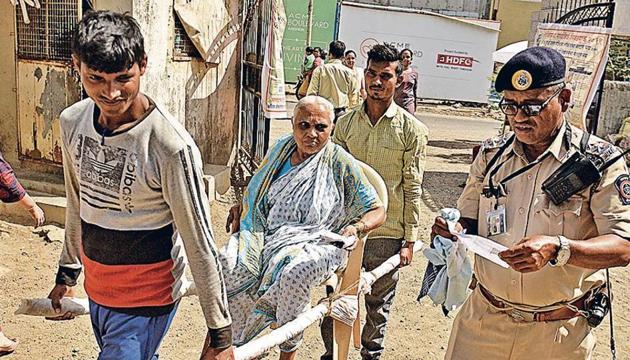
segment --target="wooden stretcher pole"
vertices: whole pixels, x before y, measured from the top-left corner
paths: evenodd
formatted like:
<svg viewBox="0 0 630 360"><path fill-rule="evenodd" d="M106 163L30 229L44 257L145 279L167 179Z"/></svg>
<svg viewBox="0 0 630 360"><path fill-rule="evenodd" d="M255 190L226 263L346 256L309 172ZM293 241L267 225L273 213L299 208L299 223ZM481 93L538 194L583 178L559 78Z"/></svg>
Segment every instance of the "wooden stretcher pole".
<svg viewBox="0 0 630 360"><path fill-rule="evenodd" d="M340 277L339 285L337 289L337 294L342 293L348 295L356 296L358 301L359 291L359 287L365 243L367 239L364 237L358 240L357 246L349 255L347 267ZM350 326L338 320L333 319L333 360L347 360L349 354L350 340L354 332L355 336L355 344L356 342L356 331L353 331L357 322L355 321L354 326ZM359 329L359 338L360 336L360 327Z"/></svg>

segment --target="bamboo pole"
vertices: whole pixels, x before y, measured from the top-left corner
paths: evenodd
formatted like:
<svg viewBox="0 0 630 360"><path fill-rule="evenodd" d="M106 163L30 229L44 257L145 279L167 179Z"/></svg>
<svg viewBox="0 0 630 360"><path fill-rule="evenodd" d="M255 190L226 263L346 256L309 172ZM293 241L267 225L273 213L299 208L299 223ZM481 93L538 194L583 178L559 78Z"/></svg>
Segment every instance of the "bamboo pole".
<svg viewBox="0 0 630 360"><path fill-rule="evenodd" d="M313 20L314 4L314 0L309 0L308 4L308 8L307 12L308 16L306 39L306 46L311 46L312 42L312 30Z"/></svg>
<svg viewBox="0 0 630 360"><path fill-rule="evenodd" d="M235 349L235 360L249 360L261 355L307 329L307 328L321 319L329 312L329 302L323 302L304 313L294 320L289 322L265 335L251 341ZM365 280L370 287L374 282L400 265L400 255L394 255L378 267L370 272L366 273L362 273L362 281ZM423 242L417 242L413 249L414 253L420 251L423 247Z"/></svg>

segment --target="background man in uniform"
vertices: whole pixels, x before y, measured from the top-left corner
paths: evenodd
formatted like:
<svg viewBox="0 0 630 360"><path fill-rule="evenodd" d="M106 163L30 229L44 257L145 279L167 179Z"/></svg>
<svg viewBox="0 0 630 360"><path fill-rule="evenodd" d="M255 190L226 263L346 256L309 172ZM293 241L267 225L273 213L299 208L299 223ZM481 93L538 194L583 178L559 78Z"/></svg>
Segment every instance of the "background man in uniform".
<svg viewBox="0 0 630 360"><path fill-rule="evenodd" d="M472 165L466 186L457 203L463 217L459 224L470 233L476 233L509 248L498 255L510 266L506 269L476 255L475 262L476 287L462 307L453 323L446 359L536 359L590 359L596 342L586 318L575 310L586 310L592 296L601 291L606 279L604 268L616 266L626 266L630 260L630 197L628 172L623 159L614 160L617 150L610 144L594 136L583 137L584 132L563 120L563 113L570 107L571 93L564 83L566 65L563 56L554 49L535 47L524 50L512 58L499 72L496 82L496 90L504 93L500 105L516 137L505 136L498 146L484 146ZM613 165L604 171L600 180L556 205L542 189L543 182L574 154L581 150L600 163L611 161ZM450 237L443 219L437 218L431 232ZM488 225L502 215L506 225L495 231Z"/></svg>
<svg viewBox="0 0 630 360"><path fill-rule="evenodd" d="M208 328L206 341L202 350L202 359L233 359L231 322L225 287L210 225L210 210L204 190L201 154L183 126L161 107L140 91L140 81L148 62L140 28L132 16L107 11L87 12L75 29L72 58L88 97L64 110L60 117L67 206L64 243L55 285L49 296L56 311L60 313L62 296L71 296L81 270L85 270L84 287L89 298L92 327L100 349L99 359L157 360L157 350L173 319L180 299L190 282L186 279L185 270L190 265ZM60 314L61 318L71 318L73 314Z"/></svg>
<svg viewBox="0 0 630 360"><path fill-rule="evenodd" d="M393 100L396 87L402 80L402 67L397 49L388 45L375 45L368 53L368 63L365 75L365 81L368 95L363 105L340 118L334 132L333 140L347 150L359 160L368 164L380 174L388 188L389 200L386 223L371 234L365 248L363 265L369 272L392 256L400 253L401 267L409 265L413 257L413 246L418 237L423 174L426 158L426 148L428 140L428 129L424 124L396 104ZM394 299L399 270L394 270L374 283L371 294L365 294L367 313L362 335L362 358L368 360L381 358L388 317ZM322 326L322 335L327 350L322 359L332 359L332 321L326 319Z"/></svg>
<svg viewBox="0 0 630 360"><path fill-rule="evenodd" d="M347 108L357 101L353 98L358 95L360 90L360 86L357 78L353 71L344 65L342 61L344 57L346 47L344 43L340 41L334 41L329 44L330 59L327 63L314 69L312 75L307 93L307 95L317 95L325 98L331 102L335 108L335 121L346 112Z"/></svg>

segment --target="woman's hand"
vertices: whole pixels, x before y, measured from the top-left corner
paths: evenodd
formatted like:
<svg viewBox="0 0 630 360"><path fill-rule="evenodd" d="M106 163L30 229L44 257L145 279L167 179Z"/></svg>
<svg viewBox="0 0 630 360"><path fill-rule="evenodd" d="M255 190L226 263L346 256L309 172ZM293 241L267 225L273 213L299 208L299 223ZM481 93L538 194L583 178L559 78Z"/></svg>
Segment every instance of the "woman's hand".
<svg viewBox="0 0 630 360"><path fill-rule="evenodd" d="M341 233L341 235L348 238L352 237L356 240L350 245L343 248L347 250L351 251L355 249L357 245L359 236L358 234L358 230L355 225L349 225L343 229Z"/></svg>
<svg viewBox="0 0 630 360"><path fill-rule="evenodd" d="M341 235L345 237L349 237L354 236L358 238L358 230L355 225L349 225L343 229L341 233Z"/></svg>

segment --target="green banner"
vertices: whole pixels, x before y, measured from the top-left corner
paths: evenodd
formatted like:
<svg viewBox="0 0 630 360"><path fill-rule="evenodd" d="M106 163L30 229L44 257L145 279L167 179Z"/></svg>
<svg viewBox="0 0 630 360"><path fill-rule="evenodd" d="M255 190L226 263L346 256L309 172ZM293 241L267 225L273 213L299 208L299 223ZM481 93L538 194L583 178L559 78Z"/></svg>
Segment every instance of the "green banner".
<svg viewBox="0 0 630 360"><path fill-rule="evenodd" d="M285 8L287 19L287 24L284 35L283 43L283 55L285 75L285 81L291 83L296 82L304 57L304 50L307 45L306 39L308 20L308 0L285 0ZM328 45L334 39L334 35L336 16L337 0L313 0L313 11L312 42L310 46L315 47L319 46L327 51Z"/></svg>

